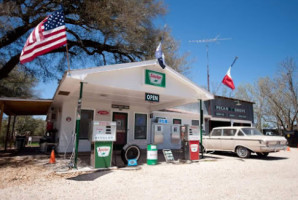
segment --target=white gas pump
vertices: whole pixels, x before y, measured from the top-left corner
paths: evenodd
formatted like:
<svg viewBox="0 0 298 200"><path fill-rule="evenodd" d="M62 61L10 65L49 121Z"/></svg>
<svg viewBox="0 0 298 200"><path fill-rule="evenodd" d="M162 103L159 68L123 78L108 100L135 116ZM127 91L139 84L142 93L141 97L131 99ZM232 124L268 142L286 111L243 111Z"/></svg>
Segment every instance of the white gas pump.
<svg viewBox="0 0 298 200"><path fill-rule="evenodd" d="M173 125L172 124L171 131L171 143L174 144L179 144L180 140L180 125L175 125L177 124Z"/></svg>
<svg viewBox="0 0 298 200"><path fill-rule="evenodd" d="M154 127L154 134L153 143L155 144L159 144L163 143L164 139L164 135L163 133L164 129L164 125L160 124L155 124L153 125Z"/></svg>

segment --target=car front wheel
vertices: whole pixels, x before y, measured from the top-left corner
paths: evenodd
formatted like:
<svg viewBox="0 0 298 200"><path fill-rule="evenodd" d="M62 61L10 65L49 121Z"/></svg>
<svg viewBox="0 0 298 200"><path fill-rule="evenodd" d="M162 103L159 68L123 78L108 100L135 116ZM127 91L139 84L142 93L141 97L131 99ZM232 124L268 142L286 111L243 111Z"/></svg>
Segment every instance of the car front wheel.
<svg viewBox="0 0 298 200"><path fill-rule="evenodd" d="M237 147L236 152L236 153L238 156L238 157L242 158L246 158L250 157L251 153L247 148L241 146Z"/></svg>

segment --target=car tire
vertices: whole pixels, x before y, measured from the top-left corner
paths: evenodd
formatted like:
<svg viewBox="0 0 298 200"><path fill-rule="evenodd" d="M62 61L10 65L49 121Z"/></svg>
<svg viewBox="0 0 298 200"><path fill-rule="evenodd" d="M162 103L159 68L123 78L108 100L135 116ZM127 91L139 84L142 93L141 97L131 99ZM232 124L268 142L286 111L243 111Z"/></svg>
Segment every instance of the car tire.
<svg viewBox="0 0 298 200"><path fill-rule="evenodd" d="M139 147L137 145L131 144L133 145L125 145L121 151L121 157L124 163L127 164L129 159L136 159L138 161L141 155L141 151Z"/></svg>
<svg viewBox="0 0 298 200"><path fill-rule="evenodd" d="M236 149L236 153L238 157L243 158L249 158L251 154L251 151L248 149L244 147L240 146L239 145Z"/></svg>
<svg viewBox="0 0 298 200"><path fill-rule="evenodd" d="M263 153L256 153L258 157L262 158L266 158L267 157L269 153L267 152Z"/></svg>

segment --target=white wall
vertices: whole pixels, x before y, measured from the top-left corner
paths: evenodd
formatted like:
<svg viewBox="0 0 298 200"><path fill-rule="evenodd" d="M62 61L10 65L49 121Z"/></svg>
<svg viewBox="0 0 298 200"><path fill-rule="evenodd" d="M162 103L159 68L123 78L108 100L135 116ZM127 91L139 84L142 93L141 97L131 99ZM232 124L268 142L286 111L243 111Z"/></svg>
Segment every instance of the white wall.
<svg viewBox="0 0 298 200"><path fill-rule="evenodd" d="M127 142L130 144L137 144L142 148L146 148L149 141L149 136L151 129L150 119L150 115L149 110L143 107L130 106L130 109L126 109L120 110L111 108L111 104L100 102L95 102L84 99L82 101L82 110L94 110L94 115L93 119L96 121L112 121L113 112L122 112L128 114L128 122L127 127L128 131L127 136ZM73 100L74 101L68 101L63 104L61 111L60 123L61 125L58 131L59 142L57 151L61 153L68 152L72 152L74 145L74 139L73 134L75 133L76 113L77 101ZM147 114L147 139L137 140L134 139L134 127L135 113ZM86 140L79 140L79 152L87 152L91 150L91 146L90 141ZM107 115L101 115L96 112L100 110L105 110L110 113ZM69 122L65 121L67 117L71 117L72 120Z"/></svg>
<svg viewBox="0 0 298 200"><path fill-rule="evenodd" d="M72 152L73 146L73 135L75 131L75 125L76 121L75 110L76 104L77 102L73 100L74 101L66 101L61 107L62 115L61 113L60 124L61 124L59 129L58 130L59 143L58 146L57 151L61 153L68 152ZM69 122L65 121L67 117L71 117L71 121Z"/></svg>

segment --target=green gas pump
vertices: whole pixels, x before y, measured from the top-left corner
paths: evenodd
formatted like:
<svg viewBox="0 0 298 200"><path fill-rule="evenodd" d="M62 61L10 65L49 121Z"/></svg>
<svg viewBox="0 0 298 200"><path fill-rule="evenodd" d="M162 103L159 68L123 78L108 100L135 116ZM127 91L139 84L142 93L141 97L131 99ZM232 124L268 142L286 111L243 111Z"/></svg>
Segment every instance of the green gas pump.
<svg viewBox="0 0 298 200"><path fill-rule="evenodd" d="M113 149L113 142L116 141L116 122L108 121L92 121L90 125L91 127L88 129L92 132L89 133L89 137L92 141L91 146L91 165L95 168L107 168L111 166L112 157Z"/></svg>

